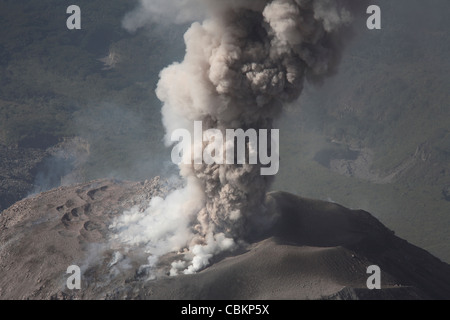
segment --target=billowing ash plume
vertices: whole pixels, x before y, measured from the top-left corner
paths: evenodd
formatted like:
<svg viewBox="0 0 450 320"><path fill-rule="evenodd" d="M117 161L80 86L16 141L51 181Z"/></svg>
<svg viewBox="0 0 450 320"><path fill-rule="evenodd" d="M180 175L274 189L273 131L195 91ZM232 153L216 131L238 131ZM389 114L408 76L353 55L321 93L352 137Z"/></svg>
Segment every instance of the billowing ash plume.
<svg viewBox="0 0 450 320"><path fill-rule="evenodd" d="M207 8L206 19L201 23L195 22L185 34L186 54L182 62L171 65L161 72L157 95L164 104L162 111L168 146L174 142L170 141L172 131L184 127L194 133L194 121L202 121L204 130L213 128L225 133L225 129L271 129L273 120L281 113L284 104L296 100L301 93L305 80L318 81L334 72L339 61L340 53L347 28L351 21L356 1L316 0L198 0ZM198 164L180 164L180 174L186 181L186 187L153 204L141 216L137 213L127 213L115 226L122 231L120 235L131 243L146 243L154 259L170 251L185 249L187 262L177 262L173 264L172 274L183 268L185 273L194 272L206 266L214 253L233 248L235 240L247 238L251 229L264 215L263 201L271 179L260 174L260 165ZM132 20L129 15L126 20L130 29L138 27L129 24ZM192 149L205 147L194 144ZM186 1L177 1L178 4L185 5Z"/></svg>

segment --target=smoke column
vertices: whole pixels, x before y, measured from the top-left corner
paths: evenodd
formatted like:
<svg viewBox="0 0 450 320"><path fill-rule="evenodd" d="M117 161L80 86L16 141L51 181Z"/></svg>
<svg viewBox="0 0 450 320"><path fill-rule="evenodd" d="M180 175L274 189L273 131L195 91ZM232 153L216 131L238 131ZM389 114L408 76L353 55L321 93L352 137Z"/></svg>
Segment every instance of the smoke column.
<svg viewBox="0 0 450 320"><path fill-rule="evenodd" d="M182 62L173 64L162 71L157 89L157 96L163 102L162 113L167 145L174 144L170 139L172 131L185 127L194 135L194 121L202 121L204 130L215 128L225 134L225 129L271 129L273 121L280 115L284 104L294 101L299 97L305 81L318 82L335 71L340 57L341 50L356 8L355 1L315 0L200 0L188 2L206 7L203 22L194 22L185 34L186 54ZM154 199L144 214L134 211L125 213L114 225L121 240L129 244L145 244L150 255L149 267L154 266L159 256L172 251L185 252L185 261L173 262L171 274L195 272L207 266L211 257L216 253L233 248L236 242L251 237L252 228L264 219L265 213L262 204L271 179L260 174L260 165L193 164L180 164L180 174L185 181L185 187L171 194L165 199ZM173 5L174 12L181 12L187 1L169 2ZM128 15L123 24L132 31L140 26L132 24L133 17ZM142 7L150 10L152 1L142 1ZM138 24L143 24L142 14L145 10L139 10ZM204 146L201 141L193 144L192 149ZM164 8L159 6L157 14L161 15ZM183 20L177 15L177 21Z"/></svg>

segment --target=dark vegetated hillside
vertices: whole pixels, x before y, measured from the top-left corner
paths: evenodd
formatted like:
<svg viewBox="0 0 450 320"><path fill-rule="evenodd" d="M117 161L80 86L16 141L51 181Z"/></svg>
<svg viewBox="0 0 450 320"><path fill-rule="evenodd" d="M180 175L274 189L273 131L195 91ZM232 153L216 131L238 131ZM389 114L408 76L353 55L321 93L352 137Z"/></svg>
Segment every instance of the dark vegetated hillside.
<svg viewBox="0 0 450 320"><path fill-rule="evenodd" d="M66 25L66 9L71 3L67 1L48 0L44 1L0 1L0 27L3 31L0 41L0 144L47 148L66 136L81 136L91 143L91 157L87 163L86 179L109 175L133 178L157 174L143 165L136 168L137 164L149 160L153 154L166 152L161 142L163 134L159 111L160 103L154 92L160 70L183 54L182 29L178 27L162 32L160 27L152 26L132 34L128 33L121 24L124 15L136 5L137 1L78 1L77 5L81 8L82 30L67 30ZM126 120L139 119L139 123Z"/></svg>

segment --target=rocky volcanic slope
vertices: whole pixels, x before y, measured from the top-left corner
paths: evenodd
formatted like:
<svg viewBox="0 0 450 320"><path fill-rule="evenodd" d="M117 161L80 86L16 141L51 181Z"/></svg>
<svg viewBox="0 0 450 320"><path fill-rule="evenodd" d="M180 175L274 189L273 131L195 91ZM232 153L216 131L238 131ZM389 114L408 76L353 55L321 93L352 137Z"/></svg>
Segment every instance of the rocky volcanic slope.
<svg viewBox="0 0 450 320"><path fill-rule="evenodd" d="M278 192L267 194L266 204L276 220L272 228L236 252L216 258L211 266L195 275L161 276L154 280L148 280L148 275L139 267L146 263L146 255L138 248L126 251L111 240L112 232L108 227L111 221L125 210L135 206L145 207L152 197L166 195L172 187L159 178L143 182L127 182L100 180L68 187L61 187L18 202L0 215L0 299L450 299L450 267L427 252L397 237L367 212L350 210L335 204L305 199L286 193ZM72 291L66 288L67 267L74 264L82 268L82 289ZM367 267L375 264L381 267L382 290L367 290ZM168 255L159 261L161 270L165 270L176 255Z"/></svg>

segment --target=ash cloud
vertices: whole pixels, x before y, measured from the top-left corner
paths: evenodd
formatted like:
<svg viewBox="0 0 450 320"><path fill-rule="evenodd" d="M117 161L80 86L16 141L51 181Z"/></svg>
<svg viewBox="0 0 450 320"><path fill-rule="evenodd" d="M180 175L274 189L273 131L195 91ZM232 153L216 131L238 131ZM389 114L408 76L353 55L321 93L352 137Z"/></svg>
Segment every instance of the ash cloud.
<svg viewBox="0 0 450 320"><path fill-rule="evenodd" d="M156 92L159 99L163 102L162 119L166 132L166 144L171 146L170 136L175 129L184 128L193 132L194 121L202 121L204 130L216 128L224 134L226 129L272 129L274 120L281 114L284 105L296 100L302 92L305 81L318 82L335 72L345 40L355 13L365 11L357 10L353 1L309 0L269 0L237 1L194 1L193 9L201 3L203 10L200 15L206 18L201 22L194 22L185 35L186 54L182 62L173 64L162 71ZM170 251L183 251L186 262L178 261L172 264L171 274L177 274L179 269L185 273L195 272L207 266L211 257L219 252L234 248L240 241L250 239L255 231L254 226L270 220L263 205L265 196L272 179L260 174L260 165L210 165L193 163L189 165L180 164L180 174L186 182L185 188L151 204L145 213L127 212L115 226L119 230L118 237L127 242L139 236L139 243L147 246L151 261ZM149 1L141 1L140 15L149 14L148 21L166 14L166 8L171 8L169 15L178 23L193 19L185 1L172 1L159 8L151 7ZM135 19L136 24L126 24L137 11L125 17L124 24L130 31L145 24L146 18ZM192 150L205 147L193 141ZM183 9L186 15L181 19Z"/></svg>

